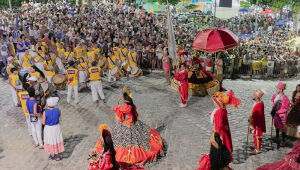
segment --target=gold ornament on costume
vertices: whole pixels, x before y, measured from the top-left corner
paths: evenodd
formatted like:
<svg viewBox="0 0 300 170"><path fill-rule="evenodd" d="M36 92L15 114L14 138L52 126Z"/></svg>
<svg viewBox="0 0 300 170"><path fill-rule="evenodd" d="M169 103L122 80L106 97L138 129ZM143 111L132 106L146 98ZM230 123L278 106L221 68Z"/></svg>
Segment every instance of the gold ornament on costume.
<svg viewBox="0 0 300 170"><path fill-rule="evenodd" d="M123 89L123 93L126 93L131 99L132 97L132 95L127 87L125 86Z"/></svg>

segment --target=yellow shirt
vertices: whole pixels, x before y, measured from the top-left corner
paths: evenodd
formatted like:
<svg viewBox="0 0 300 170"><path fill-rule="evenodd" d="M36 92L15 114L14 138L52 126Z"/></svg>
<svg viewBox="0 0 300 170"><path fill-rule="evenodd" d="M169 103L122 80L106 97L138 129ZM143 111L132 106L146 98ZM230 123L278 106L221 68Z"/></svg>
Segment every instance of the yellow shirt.
<svg viewBox="0 0 300 170"><path fill-rule="evenodd" d="M68 85L75 86L73 85L78 85L78 70L74 68L70 68L66 70L67 82L68 80Z"/></svg>
<svg viewBox="0 0 300 170"><path fill-rule="evenodd" d="M29 116L29 113L26 108L27 107L26 104L27 99L29 99L30 98L27 91L20 91L22 92L18 92L19 100L20 98L21 106L23 111L26 116Z"/></svg>
<svg viewBox="0 0 300 170"><path fill-rule="evenodd" d="M40 73L36 71L37 72L31 73L30 72L31 76L35 76L36 77L39 79L40 77Z"/></svg>
<svg viewBox="0 0 300 170"><path fill-rule="evenodd" d="M65 58L68 62L72 61L74 58L74 52L64 52Z"/></svg>
<svg viewBox="0 0 300 170"><path fill-rule="evenodd" d="M51 76L55 75L54 64L52 60L47 61L49 62L45 61L44 60L44 64L49 71L46 71L46 76Z"/></svg>
<svg viewBox="0 0 300 170"><path fill-rule="evenodd" d="M87 59L88 63L93 63L91 62L95 61L95 52L94 51L90 51L88 52L87 53Z"/></svg>
<svg viewBox="0 0 300 170"><path fill-rule="evenodd" d="M59 48L60 44L62 44L64 47L64 42L59 43L56 43L57 50Z"/></svg>
<svg viewBox="0 0 300 170"><path fill-rule="evenodd" d="M32 57L29 53L28 55L24 55L23 58L23 66L24 68L28 68L32 66L32 62L31 59L32 61Z"/></svg>
<svg viewBox="0 0 300 170"><path fill-rule="evenodd" d="M19 76L18 74L14 75L15 74L10 74L9 77L11 81L12 86L15 87L17 86L15 85L20 85L20 81Z"/></svg>
<svg viewBox="0 0 300 170"><path fill-rule="evenodd" d="M90 77L90 79L92 82L96 82L100 80L101 78L101 68L99 67L92 67L88 69Z"/></svg>
<svg viewBox="0 0 300 170"><path fill-rule="evenodd" d="M93 48L94 54L99 57L100 55L100 49L98 48Z"/></svg>
<svg viewBox="0 0 300 170"><path fill-rule="evenodd" d="M114 47L113 50L114 55L116 58L120 58L120 53L121 49L118 47Z"/></svg>
<svg viewBox="0 0 300 170"><path fill-rule="evenodd" d="M35 59L35 60L37 63L41 63L45 61L45 54L43 53L41 54L36 54Z"/></svg>
<svg viewBox="0 0 300 170"><path fill-rule="evenodd" d="M137 64L136 63L137 59L137 55L136 52L132 52L134 53L128 53L129 62L130 66L136 66Z"/></svg>
<svg viewBox="0 0 300 170"><path fill-rule="evenodd" d="M262 60L262 64L261 62L262 66L266 66L265 67L268 65L268 61L266 60Z"/></svg>
<svg viewBox="0 0 300 170"><path fill-rule="evenodd" d="M78 70L82 71L83 70L87 69L87 63L85 62L81 63L79 63L78 66Z"/></svg>
<svg viewBox="0 0 300 170"><path fill-rule="evenodd" d="M108 57L107 60L109 69L111 70L116 67L116 56L110 56L112 57Z"/></svg>
<svg viewBox="0 0 300 170"><path fill-rule="evenodd" d="M81 57L83 57L83 49L79 47L76 47L75 50L76 58L79 59Z"/></svg>
<svg viewBox="0 0 300 170"><path fill-rule="evenodd" d="M63 58L65 53L65 49L61 48L63 49L58 48L57 50L58 54L61 58Z"/></svg>
<svg viewBox="0 0 300 170"><path fill-rule="evenodd" d="M122 62L127 59L127 52L128 52L127 48L122 48L124 49L120 50L120 59Z"/></svg>

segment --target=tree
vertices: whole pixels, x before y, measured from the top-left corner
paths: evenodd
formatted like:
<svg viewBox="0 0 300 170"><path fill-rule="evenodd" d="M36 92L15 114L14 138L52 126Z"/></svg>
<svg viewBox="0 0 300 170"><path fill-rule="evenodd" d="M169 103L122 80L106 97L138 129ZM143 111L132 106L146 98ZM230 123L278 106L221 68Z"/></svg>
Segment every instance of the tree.
<svg viewBox="0 0 300 170"><path fill-rule="evenodd" d="M167 4L167 0L141 0L144 2L159 2L161 4ZM181 0L168 0L169 4L174 5L178 4L180 1Z"/></svg>

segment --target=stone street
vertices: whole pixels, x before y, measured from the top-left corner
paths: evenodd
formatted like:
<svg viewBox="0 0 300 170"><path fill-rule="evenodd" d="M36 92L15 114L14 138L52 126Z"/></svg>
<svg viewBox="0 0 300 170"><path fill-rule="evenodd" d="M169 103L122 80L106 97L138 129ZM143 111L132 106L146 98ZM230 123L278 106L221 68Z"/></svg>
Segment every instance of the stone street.
<svg viewBox="0 0 300 170"><path fill-rule="evenodd" d="M93 105L91 93L80 93L79 104L66 105L66 91L60 91L60 96L63 98L58 107L61 109L62 115L60 122L65 143L65 151L62 155L64 160L58 162L48 160L48 155L42 150L33 147L33 139L28 134L24 115L21 108L14 107L12 103L11 93L7 81L0 80L0 103L1 117L0 122L1 126L0 133L0 169L7 170L13 170L17 169L28 170L83 170L88 168L88 159L89 150L94 147L99 134L98 125L102 123L107 123L111 129L115 121L114 114L111 108L114 107L124 85L121 81L112 85L104 81L104 91L107 102L106 104L101 103L97 106ZM209 96L203 97L190 97L187 108L178 108L179 95L168 86L164 84L164 79L158 74L152 74L138 78L136 83L130 81L126 83L132 93L134 101L137 107L140 119L151 127L159 131L166 144L167 150L167 155L154 163L146 166L147 169L160 170L190 170L198 168L198 162L202 154L208 153L210 148L209 138L211 134L212 126L209 119L208 113L213 110L214 106ZM277 149L277 145L269 141L270 133L270 124L271 98L275 90L276 81L254 80L225 80L224 87L229 90L233 89L242 102L238 110L230 108L228 109L230 126L233 141L234 153L233 152L234 161L229 165L235 169L252 170L266 163L281 160L285 154L291 150L291 146ZM265 105L265 110L267 129L263 142L263 152L256 156L249 156L249 148L246 154L245 147L247 132L248 118L252 107L254 103L251 98L254 90L259 88L265 89L266 93L263 98ZM287 85L286 93L289 97L299 82L299 80L284 81ZM248 136L251 144L253 142L252 137Z"/></svg>

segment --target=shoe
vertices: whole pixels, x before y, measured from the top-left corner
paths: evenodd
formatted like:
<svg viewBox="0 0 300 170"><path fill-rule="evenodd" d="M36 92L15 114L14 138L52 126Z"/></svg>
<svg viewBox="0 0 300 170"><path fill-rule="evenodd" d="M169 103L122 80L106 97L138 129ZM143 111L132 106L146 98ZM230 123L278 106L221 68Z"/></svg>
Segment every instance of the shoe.
<svg viewBox="0 0 300 170"><path fill-rule="evenodd" d="M54 160L55 158L54 154L53 157L50 153L49 159Z"/></svg>
<svg viewBox="0 0 300 170"><path fill-rule="evenodd" d="M286 146L286 142L281 141L283 142L280 143L280 147L285 147Z"/></svg>
<svg viewBox="0 0 300 170"><path fill-rule="evenodd" d="M179 107L183 108L187 106L187 104L183 104L181 103L180 102Z"/></svg>
<svg viewBox="0 0 300 170"><path fill-rule="evenodd" d="M104 102L102 103L107 103L105 99L101 100Z"/></svg>
<svg viewBox="0 0 300 170"><path fill-rule="evenodd" d="M255 155L259 154L259 151L254 150L254 151L249 154L251 155Z"/></svg>
<svg viewBox="0 0 300 170"><path fill-rule="evenodd" d="M38 149L44 149L44 146L42 145L38 147L40 148Z"/></svg>
<svg viewBox="0 0 300 170"><path fill-rule="evenodd" d="M254 146L247 146L252 150L256 149L254 147Z"/></svg>
<svg viewBox="0 0 300 170"><path fill-rule="evenodd" d="M58 161L60 161L62 158L60 156L56 156L55 160Z"/></svg>
<svg viewBox="0 0 300 170"><path fill-rule="evenodd" d="M99 101L97 100L93 103L95 104L99 104Z"/></svg>

